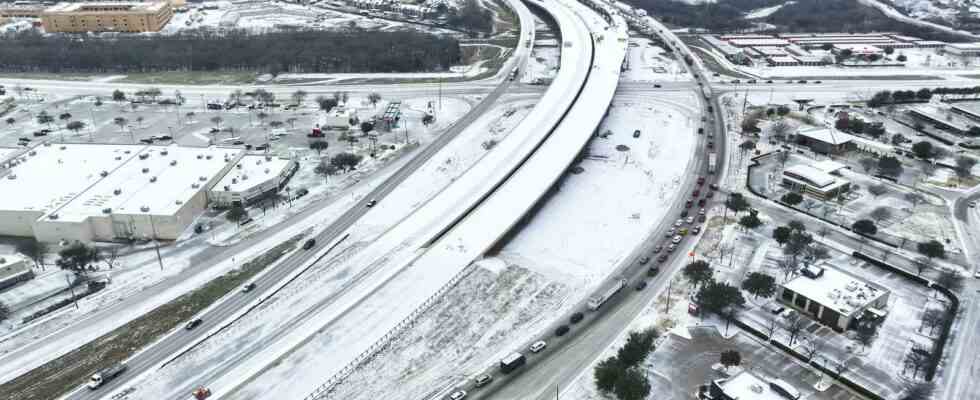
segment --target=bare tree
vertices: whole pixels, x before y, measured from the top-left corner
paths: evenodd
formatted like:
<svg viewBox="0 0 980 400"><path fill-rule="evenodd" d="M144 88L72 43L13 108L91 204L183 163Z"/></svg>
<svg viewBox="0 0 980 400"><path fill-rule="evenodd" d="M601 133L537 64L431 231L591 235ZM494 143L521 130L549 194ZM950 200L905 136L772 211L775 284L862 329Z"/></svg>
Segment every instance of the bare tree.
<svg viewBox="0 0 980 400"><path fill-rule="evenodd" d="M804 319L798 316L787 325L785 329L790 338L789 346L792 347L795 343L798 340L806 325Z"/></svg>
<svg viewBox="0 0 980 400"><path fill-rule="evenodd" d="M917 206L925 201L925 196L917 192L909 192L904 195L904 199L912 205L913 211Z"/></svg>
<svg viewBox="0 0 980 400"><path fill-rule="evenodd" d="M797 261L792 257L784 257L778 261L777 264L778 269L784 273L784 282L788 281L789 277L795 273L799 266Z"/></svg>
<svg viewBox="0 0 980 400"><path fill-rule="evenodd" d="M922 322L922 326L925 326L929 327L929 335L932 335L936 327L942 324L946 317L946 313L944 310L936 308L929 308L924 311L921 317Z"/></svg>
<svg viewBox="0 0 980 400"><path fill-rule="evenodd" d="M802 203L802 207L808 212L809 212L819 204L816 200L812 199L813 198L806 197Z"/></svg>
<svg viewBox="0 0 980 400"><path fill-rule="evenodd" d="M930 400L933 398L933 394L935 390L935 384L932 382L919 382L907 386L905 391L899 400Z"/></svg>
<svg viewBox="0 0 980 400"><path fill-rule="evenodd" d="M903 367L903 373L907 372L910 367L913 371L913 379L917 378L919 371L928 367L931 361L931 358L929 354L923 350L912 348L906 355Z"/></svg>
<svg viewBox="0 0 980 400"><path fill-rule="evenodd" d="M878 162L876 159L869 157L864 157L859 160L859 163L866 173L869 173L877 166Z"/></svg>
<svg viewBox="0 0 980 400"><path fill-rule="evenodd" d="M962 290L963 286L963 276L956 271L949 269L943 269L940 273L936 280L936 283L953 292L958 292Z"/></svg>
<svg viewBox="0 0 980 400"><path fill-rule="evenodd" d="M771 136L781 141L785 141L788 135L793 131L794 127L788 122L784 119L780 119L771 125L770 130Z"/></svg>
<svg viewBox="0 0 980 400"><path fill-rule="evenodd" d="M107 268L111 270L114 267L116 259L118 258L119 248L115 246L111 246L100 250L101 255L100 256L102 261L106 263Z"/></svg>
<svg viewBox="0 0 980 400"><path fill-rule="evenodd" d="M25 255L34 262L35 266L43 269L43 263L45 254L48 252L48 246L44 243L33 239L31 239L16 246L17 251Z"/></svg>
<svg viewBox="0 0 980 400"><path fill-rule="evenodd" d="M768 340L773 340L775 332L778 327L778 315L772 315L771 319L770 319L766 329L767 331L767 336Z"/></svg>
<svg viewBox="0 0 980 400"><path fill-rule="evenodd" d="M807 362L811 362L818 354L824 348L825 342L816 338L811 338L808 343L803 349L803 353L807 358Z"/></svg>
<svg viewBox="0 0 980 400"><path fill-rule="evenodd" d="M924 257L918 257L913 261L913 265L917 268L917 275L921 276L924 271L928 268L931 263L930 258Z"/></svg>
<svg viewBox="0 0 980 400"><path fill-rule="evenodd" d="M879 206L872 210L869 215L877 224L884 220L891 218L892 214L891 210L887 207L883 206Z"/></svg>
<svg viewBox="0 0 980 400"><path fill-rule="evenodd" d="M874 198L876 198L888 192L889 190L887 186L883 184L879 183L877 184L873 184L868 187L868 191L872 194Z"/></svg>

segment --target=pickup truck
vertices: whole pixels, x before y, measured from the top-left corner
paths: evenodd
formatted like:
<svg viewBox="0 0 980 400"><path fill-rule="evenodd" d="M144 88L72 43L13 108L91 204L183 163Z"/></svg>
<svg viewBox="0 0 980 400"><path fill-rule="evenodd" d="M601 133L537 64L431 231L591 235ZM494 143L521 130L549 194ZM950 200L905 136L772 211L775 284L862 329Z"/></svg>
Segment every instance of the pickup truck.
<svg viewBox="0 0 980 400"><path fill-rule="evenodd" d="M91 376L87 386L90 390L94 390L100 387L105 383L115 378L121 374L126 370L127 366L123 363L119 363L99 371Z"/></svg>

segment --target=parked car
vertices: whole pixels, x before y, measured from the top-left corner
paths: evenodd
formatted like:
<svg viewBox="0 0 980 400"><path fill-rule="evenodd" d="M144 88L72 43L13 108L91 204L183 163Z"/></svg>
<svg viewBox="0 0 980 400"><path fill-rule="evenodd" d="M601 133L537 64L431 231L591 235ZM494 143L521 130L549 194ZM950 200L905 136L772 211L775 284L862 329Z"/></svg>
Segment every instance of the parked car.
<svg viewBox="0 0 980 400"><path fill-rule="evenodd" d="M232 143L234 145L244 145L245 143L245 142L241 140L237 140Z"/></svg>
<svg viewBox="0 0 980 400"><path fill-rule="evenodd" d="M699 176L697 179L697 184L699 185L703 185L705 182L706 178L703 176Z"/></svg>
<svg viewBox="0 0 980 400"><path fill-rule="evenodd" d="M654 276L658 274L659 272L659 267L655 266L653 266L648 269L647 274L649 276Z"/></svg>
<svg viewBox="0 0 980 400"><path fill-rule="evenodd" d="M675 251L677 247L677 245L672 243L672 244L669 245L667 249L668 249L668 253L671 253Z"/></svg>
<svg viewBox="0 0 980 400"><path fill-rule="evenodd" d="M653 253L655 254L659 253L663 250L663 246L662 245L658 245L653 249Z"/></svg>
<svg viewBox="0 0 980 400"><path fill-rule="evenodd" d="M659 84L654 84L654 86L653 84L654 88L659 88L663 87Z"/></svg>
<svg viewBox="0 0 980 400"><path fill-rule="evenodd" d="M635 130L633 134L634 139L635 138L639 138L641 134L641 131L639 130Z"/></svg>
<svg viewBox="0 0 980 400"><path fill-rule="evenodd" d="M646 256L644 256L639 260L639 264L642 265L643 265L647 264L650 260L650 258Z"/></svg>
<svg viewBox="0 0 980 400"><path fill-rule="evenodd" d="M540 340L533 343L529 346L529 350L533 353L537 353L541 351L546 348L547 345L545 341L541 340Z"/></svg>
<svg viewBox="0 0 980 400"><path fill-rule="evenodd" d="M679 227L683 225L684 224L684 220L683 219L679 219L675 221L674 226L675 227Z"/></svg>
<svg viewBox="0 0 980 400"><path fill-rule="evenodd" d="M698 204L699 207L704 207L706 204L706 198L701 198L703 199L699 199Z"/></svg>
<svg viewBox="0 0 980 400"><path fill-rule="evenodd" d="M677 235L672 238L672 243L677 244L681 242L683 238L681 235Z"/></svg>
<svg viewBox="0 0 980 400"><path fill-rule="evenodd" d="M681 217L687 217L688 215L688 211L689 210L685 209L681 211Z"/></svg>
<svg viewBox="0 0 980 400"><path fill-rule="evenodd" d="M692 207L693 203L691 200L687 200L685 203L685 208L689 208L688 209Z"/></svg>
<svg viewBox="0 0 980 400"><path fill-rule="evenodd" d="M702 208L701 208L698 213L700 215L706 215L706 209Z"/></svg>
<svg viewBox="0 0 980 400"><path fill-rule="evenodd" d="M714 191L708 191L706 194L706 198L712 198L714 195Z"/></svg>
<svg viewBox="0 0 980 400"><path fill-rule="evenodd" d="M685 222L688 224L692 224L694 221L694 217L692 216L690 217L688 217Z"/></svg>
<svg viewBox="0 0 980 400"><path fill-rule="evenodd" d="M681 228L678 230L678 234L682 236L686 236L688 233L688 229L686 228Z"/></svg>
<svg viewBox="0 0 980 400"><path fill-rule="evenodd" d="M701 230L701 226L700 225L692 228L693 235L694 234L699 234Z"/></svg>
<svg viewBox="0 0 980 400"><path fill-rule="evenodd" d="M665 237L669 238L674 236L676 234L676 230L674 228L670 228L665 234Z"/></svg>
<svg viewBox="0 0 980 400"><path fill-rule="evenodd" d="M32 133L34 137L38 137L47 136L47 133L46 133L42 131L36 131Z"/></svg>
<svg viewBox="0 0 980 400"><path fill-rule="evenodd" d="M466 391L462 390L458 390L449 395L449 399L452 400L460 400L466 397L467 393Z"/></svg>
<svg viewBox="0 0 980 400"><path fill-rule="evenodd" d="M200 325L203 321L201 318L195 318L187 323L185 326L186 331L187 330L191 330Z"/></svg>
<svg viewBox="0 0 980 400"><path fill-rule="evenodd" d="M692 193L692 197L695 198L699 197L700 195L700 191L699 189L695 189Z"/></svg>
<svg viewBox="0 0 980 400"><path fill-rule="evenodd" d="M767 80L766 83L768 84L772 84L773 82L773 80Z"/></svg>
<svg viewBox="0 0 980 400"><path fill-rule="evenodd" d="M698 221L703 223L704 222L706 221L706 215L699 215L698 217Z"/></svg>
<svg viewBox="0 0 980 400"><path fill-rule="evenodd" d="M657 258L659 259L657 259L659 263L663 263L664 262L668 259L668 255L666 254L662 254L662 255Z"/></svg>
<svg viewBox="0 0 980 400"><path fill-rule="evenodd" d="M968 206L971 208L976 208L977 204L977 202L976 201L972 201L968 203Z"/></svg>
<svg viewBox="0 0 980 400"><path fill-rule="evenodd" d="M777 315L781 313L785 310L785 307L778 303L772 303L765 307L769 312L775 315Z"/></svg>
<svg viewBox="0 0 980 400"><path fill-rule="evenodd" d="M716 191L719 189L719 186L716 184L713 183L709 185L709 187L710 189Z"/></svg>
<svg viewBox="0 0 980 400"><path fill-rule="evenodd" d="M316 240L313 238L309 239L308 239L302 246L304 250L308 250L314 247L316 243Z"/></svg>

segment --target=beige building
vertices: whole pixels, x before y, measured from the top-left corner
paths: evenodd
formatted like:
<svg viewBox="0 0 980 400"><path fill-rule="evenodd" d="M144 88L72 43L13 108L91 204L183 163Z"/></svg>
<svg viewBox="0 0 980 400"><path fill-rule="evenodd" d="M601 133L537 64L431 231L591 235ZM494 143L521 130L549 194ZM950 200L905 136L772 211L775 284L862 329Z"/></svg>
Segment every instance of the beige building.
<svg viewBox="0 0 980 400"><path fill-rule="evenodd" d="M156 2L116 2L94 3L62 3L47 9L41 15L42 24L46 32L154 32L158 31L167 24L173 15L172 6L169 1L160 1Z"/></svg>

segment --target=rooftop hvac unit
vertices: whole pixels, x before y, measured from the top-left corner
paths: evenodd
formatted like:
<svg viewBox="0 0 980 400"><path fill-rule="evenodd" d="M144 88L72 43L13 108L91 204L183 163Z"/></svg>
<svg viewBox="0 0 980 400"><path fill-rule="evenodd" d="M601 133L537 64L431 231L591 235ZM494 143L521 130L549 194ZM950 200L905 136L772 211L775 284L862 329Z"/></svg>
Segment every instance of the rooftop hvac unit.
<svg viewBox="0 0 980 400"><path fill-rule="evenodd" d="M202 159L203 157L203 155L199 154L195 157L198 159Z"/></svg>
<svg viewBox="0 0 980 400"><path fill-rule="evenodd" d="M104 170L100 172L100 176L103 177L109 176L107 175L110 174L106 171Z"/></svg>
<svg viewBox="0 0 980 400"><path fill-rule="evenodd" d="M162 156L166 156L170 153L166 150L162 150L161 152L160 150L160 155Z"/></svg>
<svg viewBox="0 0 980 400"><path fill-rule="evenodd" d="M270 172L270 169L267 168L263 171L267 174L271 173Z"/></svg>
<svg viewBox="0 0 980 400"><path fill-rule="evenodd" d="M34 156L38 153L37 152L33 150L28 153L29 156Z"/></svg>
<svg viewBox="0 0 980 400"><path fill-rule="evenodd" d="M255 166L256 165L261 165L262 161L263 160L256 160Z"/></svg>
<svg viewBox="0 0 980 400"><path fill-rule="evenodd" d="M858 289L858 283L854 281L850 281L852 282L847 283L846 288L848 291L852 291L852 292Z"/></svg>
<svg viewBox="0 0 980 400"><path fill-rule="evenodd" d="M144 160L148 158L149 156L149 154L147 153L142 153L138 155L139 159Z"/></svg>
<svg viewBox="0 0 980 400"><path fill-rule="evenodd" d="M237 182L237 178L232 178L232 184L236 184Z"/></svg>
<svg viewBox="0 0 980 400"><path fill-rule="evenodd" d="M224 191L230 191L230 186L226 185L224 187Z"/></svg>
<svg viewBox="0 0 980 400"><path fill-rule="evenodd" d="M177 160L172 160L170 163L171 166L176 166L177 164Z"/></svg>
<svg viewBox="0 0 980 400"><path fill-rule="evenodd" d="M119 188L118 188L113 191L114 195L120 195L122 192L123 191Z"/></svg>
<svg viewBox="0 0 980 400"><path fill-rule="evenodd" d="M176 206L177 205L179 205L183 204L183 201L178 199L178 200L175 201Z"/></svg>
<svg viewBox="0 0 980 400"><path fill-rule="evenodd" d="M237 164L236 167L238 169L242 169L242 165L241 164Z"/></svg>
<svg viewBox="0 0 980 400"><path fill-rule="evenodd" d="M154 177L151 177L149 181L152 183L157 181L157 177L156 176L152 176Z"/></svg>
<svg viewBox="0 0 980 400"><path fill-rule="evenodd" d="M246 175L242 175L242 178L241 178L243 181L248 179L248 176Z"/></svg>
<svg viewBox="0 0 980 400"><path fill-rule="evenodd" d="M142 173L148 173L149 171L149 169L144 167L143 169L142 167Z"/></svg>
<svg viewBox="0 0 980 400"><path fill-rule="evenodd" d="M212 159L212 156L211 155L207 155L206 154L205 159L210 160Z"/></svg>
<svg viewBox="0 0 980 400"><path fill-rule="evenodd" d="M192 183L191 187L194 189L196 189L200 188L200 185L197 183Z"/></svg>
<svg viewBox="0 0 980 400"><path fill-rule="evenodd" d="M66 146L63 145L58 148L61 150L66 150Z"/></svg>
<svg viewBox="0 0 980 400"><path fill-rule="evenodd" d="M199 176L199 181L207 181L207 177L205 176Z"/></svg>
<svg viewBox="0 0 980 400"><path fill-rule="evenodd" d="M8 180L13 180L17 178L17 175L15 174L9 174L7 177Z"/></svg>
<svg viewBox="0 0 980 400"><path fill-rule="evenodd" d="M124 154L130 154L131 152L131 150L124 150Z"/></svg>
<svg viewBox="0 0 980 400"><path fill-rule="evenodd" d="M121 156L117 156L116 155L115 160L121 160L122 158Z"/></svg>
<svg viewBox="0 0 980 400"><path fill-rule="evenodd" d="M112 210L111 208L105 208L101 211L105 214L111 214Z"/></svg>
<svg viewBox="0 0 980 400"><path fill-rule="evenodd" d="M267 155L266 158L265 156L266 161L270 161L272 160L272 156Z"/></svg>
<svg viewBox="0 0 980 400"><path fill-rule="evenodd" d="M140 210L143 212L149 212L150 208L147 206L141 206Z"/></svg>
<svg viewBox="0 0 980 400"><path fill-rule="evenodd" d="M57 220L58 218L58 214L51 214L47 217L52 220Z"/></svg>

